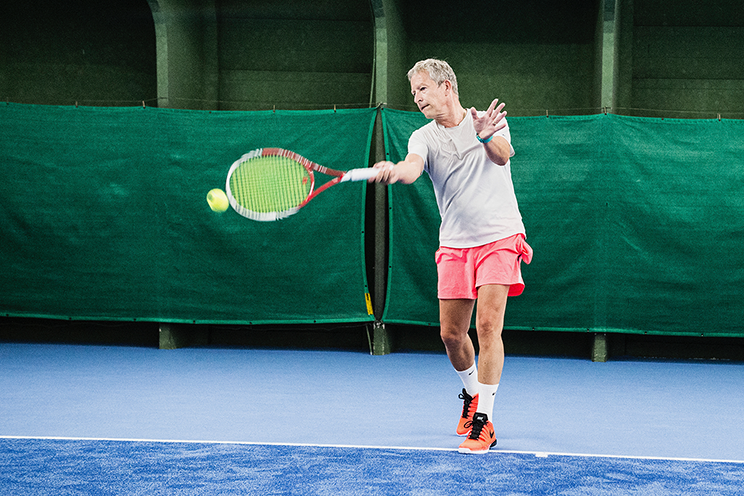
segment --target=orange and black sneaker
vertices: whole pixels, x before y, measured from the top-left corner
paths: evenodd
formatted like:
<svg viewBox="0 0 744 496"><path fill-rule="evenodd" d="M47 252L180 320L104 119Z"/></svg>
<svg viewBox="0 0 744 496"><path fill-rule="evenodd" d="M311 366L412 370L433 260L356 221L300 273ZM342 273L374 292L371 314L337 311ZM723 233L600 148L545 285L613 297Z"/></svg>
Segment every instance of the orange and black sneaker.
<svg viewBox="0 0 744 496"><path fill-rule="evenodd" d="M473 417L472 424L472 429L467 439L460 445L458 449L460 453L481 454L486 453L491 447L495 446L497 442L494 429L492 422L488 420L488 416L484 413L476 412Z"/></svg>
<svg viewBox="0 0 744 496"><path fill-rule="evenodd" d="M465 436L469 433L471 429L473 416L478 406L478 394L471 398L464 387L461 394L458 397L463 400L463 410L456 431L457 435Z"/></svg>

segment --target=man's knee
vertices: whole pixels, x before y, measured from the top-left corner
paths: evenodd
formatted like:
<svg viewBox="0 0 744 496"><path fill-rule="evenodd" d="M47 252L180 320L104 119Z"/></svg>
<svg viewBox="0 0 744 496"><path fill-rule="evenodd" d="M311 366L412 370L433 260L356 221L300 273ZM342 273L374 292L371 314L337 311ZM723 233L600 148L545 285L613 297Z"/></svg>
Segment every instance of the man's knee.
<svg viewBox="0 0 744 496"><path fill-rule="evenodd" d="M503 322L498 320L483 320L478 323L477 332L479 345L482 350L488 350L494 348L498 349L502 347L502 338Z"/></svg>
<svg viewBox="0 0 744 496"><path fill-rule="evenodd" d="M482 319L478 322L477 327L477 332L479 336L483 336L484 338L493 337L500 338L503 328L503 320L496 318L494 319Z"/></svg>
<svg viewBox="0 0 744 496"><path fill-rule="evenodd" d="M456 347L464 342L468 339L468 329L463 329L455 327L449 326L442 326L440 330L440 336L442 340L446 347Z"/></svg>

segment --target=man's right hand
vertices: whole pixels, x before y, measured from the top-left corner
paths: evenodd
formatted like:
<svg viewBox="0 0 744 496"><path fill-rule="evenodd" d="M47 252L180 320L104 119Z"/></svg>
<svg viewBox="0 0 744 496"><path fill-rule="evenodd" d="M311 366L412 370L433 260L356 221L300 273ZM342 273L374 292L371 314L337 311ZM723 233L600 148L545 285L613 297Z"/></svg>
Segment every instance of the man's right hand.
<svg viewBox="0 0 744 496"><path fill-rule="evenodd" d="M380 169L379 174L374 178L369 180L369 182L376 182L384 184L392 184L397 183L412 184L420 176L424 169L424 160L416 154L408 153L406 159L396 164L389 161L382 161L375 164L374 167Z"/></svg>
<svg viewBox="0 0 744 496"><path fill-rule="evenodd" d="M385 184L393 184L399 181L399 175L395 168L395 163L388 161L382 161L374 164L374 168L381 170L377 175L369 180L369 182L375 182Z"/></svg>

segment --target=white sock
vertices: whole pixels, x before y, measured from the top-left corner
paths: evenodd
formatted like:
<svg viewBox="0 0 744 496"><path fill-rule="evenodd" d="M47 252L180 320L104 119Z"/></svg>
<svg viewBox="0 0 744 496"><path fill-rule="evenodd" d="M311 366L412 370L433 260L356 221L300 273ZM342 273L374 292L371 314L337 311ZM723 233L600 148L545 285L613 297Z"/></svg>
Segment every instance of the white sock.
<svg viewBox="0 0 744 496"><path fill-rule="evenodd" d="M470 396L473 397L479 392L479 385L476 364L474 363L471 367L463 371L456 371L463 383L465 389Z"/></svg>
<svg viewBox="0 0 744 496"><path fill-rule="evenodd" d="M493 421L493 408L495 397L499 384L494 385L478 383L479 399L476 412L484 413L488 416L488 420Z"/></svg>

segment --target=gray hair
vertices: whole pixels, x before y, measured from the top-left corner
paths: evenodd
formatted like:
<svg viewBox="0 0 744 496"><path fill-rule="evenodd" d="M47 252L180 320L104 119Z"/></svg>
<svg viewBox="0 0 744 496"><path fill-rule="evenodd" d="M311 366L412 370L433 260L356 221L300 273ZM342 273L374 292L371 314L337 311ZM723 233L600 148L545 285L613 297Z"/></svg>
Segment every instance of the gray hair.
<svg viewBox="0 0 744 496"><path fill-rule="evenodd" d="M420 72L427 72L432 80L439 86L447 80L451 82L454 93L459 96L457 81L454 71L447 62L431 58L417 62L410 70L407 75L409 82L414 75Z"/></svg>

